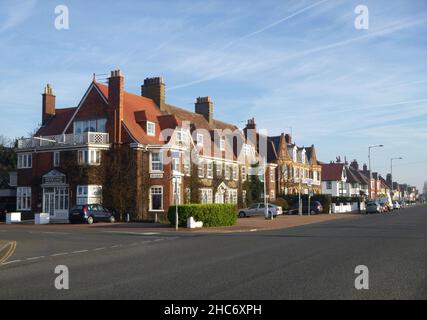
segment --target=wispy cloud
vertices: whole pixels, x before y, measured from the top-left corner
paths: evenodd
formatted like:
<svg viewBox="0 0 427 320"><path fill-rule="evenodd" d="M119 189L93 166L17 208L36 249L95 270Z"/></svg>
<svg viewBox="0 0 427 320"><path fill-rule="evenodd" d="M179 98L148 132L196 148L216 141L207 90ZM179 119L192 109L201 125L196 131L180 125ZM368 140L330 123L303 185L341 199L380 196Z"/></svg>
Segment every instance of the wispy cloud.
<svg viewBox="0 0 427 320"><path fill-rule="evenodd" d="M8 30L13 29L18 26L30 17L33 12L35 6L38 0L17 0L15 1L9 1L8 0L9 4L3 3L2 9L5 21L0 25L0 34Z"/></svg>

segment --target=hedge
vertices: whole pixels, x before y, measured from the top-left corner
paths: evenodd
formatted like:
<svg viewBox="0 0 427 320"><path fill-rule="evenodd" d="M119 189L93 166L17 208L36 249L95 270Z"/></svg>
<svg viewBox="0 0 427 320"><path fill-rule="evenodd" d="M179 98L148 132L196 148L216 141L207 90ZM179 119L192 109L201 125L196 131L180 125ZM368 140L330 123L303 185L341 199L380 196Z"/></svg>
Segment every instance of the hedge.
<svg viewBox="0 0 427 320"><path fill-rule="evenodd" d="M185 204L181 205L178 205L178 224L182 227L186 227L188 218L193 217L197 221L202 221L204 227L231 226L235 224L237 220L237 210L236 205L230 204ZM176 206L170 206L168 212L168 218L171 224L175 226L175 218Z"/></svg>

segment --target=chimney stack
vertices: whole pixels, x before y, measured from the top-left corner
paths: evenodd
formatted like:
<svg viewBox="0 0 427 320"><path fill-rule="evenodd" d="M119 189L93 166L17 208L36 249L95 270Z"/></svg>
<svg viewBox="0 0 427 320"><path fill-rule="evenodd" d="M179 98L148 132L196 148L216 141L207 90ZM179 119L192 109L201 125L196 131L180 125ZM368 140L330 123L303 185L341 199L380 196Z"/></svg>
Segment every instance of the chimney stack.
<svg viewBox="0 0 427 320"><path fill-rule="evenodd" d="M124 98L124 79L121 74L121 70L112 70L110 76L108 80L108 102L113 112L114 116L113 115L114 122L113 133L114 143L122 143L122 122L123 118Z"/></svg>
<svg viewBox="0 0 427 320"><path fill-rule="evenodd" d="M245 138L249 141L255 146L257 142L256 136L256 125L255 118L250 118L252 119L248 119L247 123L245 128L243 129ZM250 134L248 137L248 129Z"/></svg>
<svg viewBox="0 0 427 320"><path fill-rule="evenodd" d="M358 163L356 159L355 159L351 162L350 167L352 167L354 170L359 171L359 167Z"/></svg>
<svg viewBox="0 0 427 320"><path fill-rule="evenodd" d="M199 97L196 99L195 108L195 112L202 115L209 123L210 124L212 124L213 120L213 103L208 95L205 97Z"/></svg>
<svg viewBox="0 0 427 320"><path fill-rule="evenodd" d="M155 77L153 78L145 78L144 83L141 87L141 95L147 98L149 98L153 100L162 112L165 108L165 85L162 77Z"/></svg>
<svg viewBox="0 0 427 320"><path fill-rule="evenodd" d="M51 86L49 85L51 84L47 84L42 95L42 126L44 126L55 114L55 100L56 98L54 94L53 96L53 91Z"/></svg>
<svg viewBox="0 0 427 320"><path fill-rule="evenodd" d="M292 144L292 138L290 134L285 134L285 140L287 144Z"/></svg>

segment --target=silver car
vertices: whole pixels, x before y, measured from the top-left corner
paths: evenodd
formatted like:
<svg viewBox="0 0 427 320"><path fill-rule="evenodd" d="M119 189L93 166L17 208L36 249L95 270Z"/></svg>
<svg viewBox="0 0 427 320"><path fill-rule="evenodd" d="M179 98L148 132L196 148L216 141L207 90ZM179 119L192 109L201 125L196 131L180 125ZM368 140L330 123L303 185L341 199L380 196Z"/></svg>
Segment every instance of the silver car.
<svg viewBox="0 0 427 320"><path fill-rule="evenodd" d="M239 217L245 217L254 216L258 215L263 216L265 215L265 204L263 203L255 203L248 208L239 210ZM272 204L268 204L268 213L270 217L272 213L274 218L276 216L282 214L282 208L283 207Z"/></svg>

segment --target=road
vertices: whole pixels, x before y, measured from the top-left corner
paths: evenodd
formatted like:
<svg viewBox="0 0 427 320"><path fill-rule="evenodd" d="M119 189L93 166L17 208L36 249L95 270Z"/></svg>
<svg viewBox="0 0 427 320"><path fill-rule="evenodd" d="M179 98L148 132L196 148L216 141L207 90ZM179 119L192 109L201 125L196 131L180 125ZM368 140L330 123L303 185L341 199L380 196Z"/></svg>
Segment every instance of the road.
<svg viewBox="0 0 427 320"><path fill-rule="evenodd" d="M4 265L0 266L0 299L168 299L427 299L427 206L416 206L392 214L370 215L351 219L337 220L280 230L230 234L177 234L169 233L149 234L87 229L68 229L64 225L64 231L47 232L42 229L0 227L0 240L16 241L16 249ZM69 271L69 290L57 290L54 285L55 275L54 270L57 265L66 265ZM369 290L356 290L354 284L356 276L355 267L359 265L366 265L369 270Z"/></svg>

